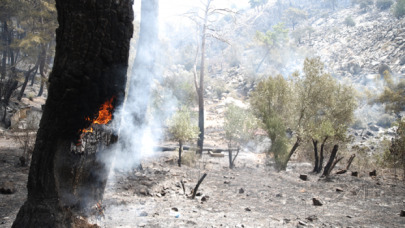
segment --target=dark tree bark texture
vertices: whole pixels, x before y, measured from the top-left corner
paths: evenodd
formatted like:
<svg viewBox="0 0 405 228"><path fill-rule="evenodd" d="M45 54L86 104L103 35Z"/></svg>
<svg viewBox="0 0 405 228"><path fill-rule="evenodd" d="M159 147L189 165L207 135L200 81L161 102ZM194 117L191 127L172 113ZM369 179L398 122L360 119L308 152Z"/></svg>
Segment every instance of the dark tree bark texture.
<svg viewBox="0 0 405 228"><path fill-rule="evenodd" d="M53 227L57 228L74 227L74 219L77 215L86 216L85 212L91 204L102 199L108 166L98 160L102 152L92 153L85 151L81 153L72 150L72 145L76 144L81 137L78 133L81 129L89 127L92 121L85 121L86 117L94 118L98 113L100 106L115 95L114 108L122 103L125 96L126 74L128 63L130 39L133 33L133 18L132 1L126 0L83 1L79 0L56 0L59 27L56 31L56 51L53 69L49 79L49 94L38 131L28 179L28 199L21 208L12 227L17 228L42 228ZM117 136L111 134L110 143L116 141Z"/></svg>
<svg viewBox="0 0 405 228"><path fill-rule="evenodd" d="M312 139L312 141L314 148L314 153L315 161L314 168L313 172L317 172L318 168L319 157L318 156L318 150L317 146L318 142L317 140Z"/></svg>
<svg viewBox="0 0 405 228"><path fill-rule="evenodd" d="M338 151L339 146L335 144L333 148L328 162L324 169L324 171L322 175L322 176L326 176L329 175L330 171L332 170L332 166L335 159L336 155Z"/></svg>

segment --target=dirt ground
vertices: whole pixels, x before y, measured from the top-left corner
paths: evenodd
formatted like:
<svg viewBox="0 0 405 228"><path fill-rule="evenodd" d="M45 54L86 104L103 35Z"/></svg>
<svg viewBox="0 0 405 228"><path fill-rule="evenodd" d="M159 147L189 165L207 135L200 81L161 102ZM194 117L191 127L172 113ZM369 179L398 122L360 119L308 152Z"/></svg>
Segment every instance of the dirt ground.
<svg viewBox="0 0 405 228"><path fill-rule="evenodd" d="M314 227L405 227L405 217L400 217L400 211L405 209L405 187L402 181L396 181L386 171L384 175L377 174L375 179L362 172L359 177L352 177L349 172L342 175L332 175L329 180L310 173L312 166L308 163L290 163L286 172L276 172L272 167L265 165L265 155L243 151L236 160L236 168L231 171L228 167L228 157L215 158L205 154L194 165L179 167L166 161L177 155L173 152L157 152L155 156L142 161L143 171L124 172L120 170L112 170L103 203L105 207L105 218L89 220L93 223L97 223L100 227L123 227L127 228L138 227ZM28 168L19 166L17 145L4 137L0 137L0 185L4 182L13 182L17 192L8 195L0 194L0 228L10 227L20 207L26 199L26 185L28 174ZM196 200L189 199L184 193L179 181L184 180L186 193L190 195L191 190L204 172L208 174L199 188ZM314 206L312 200L315 196L323 201L323 206ZM299 174L308 174L309 181L299 179Z"/></svg>

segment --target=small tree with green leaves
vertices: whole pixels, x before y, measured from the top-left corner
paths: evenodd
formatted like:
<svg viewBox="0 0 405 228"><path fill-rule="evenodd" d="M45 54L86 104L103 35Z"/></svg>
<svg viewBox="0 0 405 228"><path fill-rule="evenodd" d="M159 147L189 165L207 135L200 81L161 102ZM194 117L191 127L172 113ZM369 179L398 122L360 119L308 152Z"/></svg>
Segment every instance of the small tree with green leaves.
<svg viewBox="0 0 405 228"><path fill-rule="evenodd" d="M392 112L398 114L405 109L405 79L394 78L387 69L384 73L383 81L381 84L381 79L378 74L376 78L377 85L383 92L377 95L369 94L370 102L368 103L373 104L375 103L380 104L384 104L386 112Z"/></svg>
<svg viewBox="0 0 405 228"><path fill-rule="evenodd" d="M279 23L273 26L273 31L267 31L265 34L259 31L256 31L256 34L254 38L255 43L262 47L266 50L266 53L262 60L256 69L256 73L272 49L275 48L279 47L283 44L288 41L288 32L289 30L285 28L284 23Z"/></svg>
<svg viewBox="0 0 405 228"><path fill-rule="evenodd" d="M302 76L297 72L292 75L292 79L294 84L294 90L297 94L296 106L295 109L297 113L295 125L293 129L297 132L299 138L311 140L314 147L315 159L315 163L314 172L320 172L322 168L323 158L323 147L328 139L334 139L334 141L345 142L346 138L345 135L348 127L354 121L354 111L357 106L357 102L354 93L354 89L350 86L342 85L333 78L330 73L324 71L324 63L318 58L309 58L305 59L303 68L304 76ZM318 160L318 142L322 142L321 149L321 159Z"/></svg>
<svg viewBox="0 0 405 228"><path fill-rule="evenodd" d="M285 18L286 20L291 22L294 31L295 28L295 25L301 20L307 19L307 17L308 15L306 11L291 7L285 11Z"/></svg>
<svg viewBox="0 0 405 228"><path fill-rule="evenodd" d="M397 1L392 8L392 14L398 19L399 19L405 15L405 0L397 0Z"/></svg>
<svg viewBox="0 0 405 228"><path fill-rule="evenodd" d="M270 76L265 80L259 82L255 91L252 93L250 101L251 105L257 116L261 119L265 129L272 142L272 145L268 153L274 153L274 158L277 170L285 170L287 163L289 159L289 155L287 150L288 146L288 141L286 137L287 126L291 126L294 119L295 112L294 111L295 101L294 97L295 93L293 88L289 82L284 79L282 75L278 75L275 77Z"/></svg>
<svg viewBox="0 0 405 228"><path fill-rule="evenodd" d="M350 15L346 17L344 21L344 23L347 27L351 26L349 27L353 27L357 24L355 22L351 16L352 15Z"/></svg>
<svg viewBox="0 0 405 228"><path fill-rule="evenodd" d="M188 108L186 107L182 107L179 111L175 113L172 117L167 120L166 123L172 139L178 141L179 143L179 157L178 164L180 168L181 166L181 157L183 149L183 143L184 143L188 141L194 140L198 138L199 130L198 126L191 123L191 114Z"/></svg>
<svg viewBox="0 0 405 228"><path fill-rule="evenodd" d="M255 131L258 127L259 122L255 116L250 111L237 106L231 103L227 108L225 112L225 116L224 127L226 133L225 136L228 142L229 156L229 166L231 170L234 167L235 161L239 153L239 149L241 145L245 144L253 138ZM237 154L233 158L232 149L233 146L237 146Z"/></svg>

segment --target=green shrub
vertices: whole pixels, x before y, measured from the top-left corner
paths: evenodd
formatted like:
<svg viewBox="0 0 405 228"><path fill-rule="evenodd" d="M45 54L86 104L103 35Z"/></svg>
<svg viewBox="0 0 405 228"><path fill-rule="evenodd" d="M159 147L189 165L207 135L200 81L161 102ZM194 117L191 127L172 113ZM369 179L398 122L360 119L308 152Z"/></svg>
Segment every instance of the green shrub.
<svg viewBox="0 0 405 228"><path fill-rule="evenodd" d="M389 8L393 5L393 1L391 0L377 0L376 3L376 7L381 10L385 10Z"/></svg>
<svg viewBox="0 0 405 228"><path fill-rule="evenodd" d="M397 18L399 19L401 17L405 15L405 0L397 0L397 1L393 7L392 10L393 15Z"/></svg>
<svg viewBox="0 0 405 228"><path fill-rule="evenodd" d="M33 93L29 93L27 96L27 98L31 101L33 101L33 99L35 95Z"/></svg>
<svg viewBox="0 0 405 228"><path fill-rule="evenodd" d="M352 15L350 15L346 17L344 23L347 27L354 27L356 24L352 17L350 16Z"/></svg>

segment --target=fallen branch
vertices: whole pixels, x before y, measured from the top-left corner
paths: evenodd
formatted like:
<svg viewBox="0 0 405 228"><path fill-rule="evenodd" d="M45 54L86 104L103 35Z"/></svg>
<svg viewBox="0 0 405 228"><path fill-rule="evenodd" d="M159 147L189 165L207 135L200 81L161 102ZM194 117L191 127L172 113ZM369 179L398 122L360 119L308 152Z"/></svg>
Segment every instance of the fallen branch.
<svg viewBox="0 0 405 228"><path fill-rule="evenodd" d="M205 172L198 182L193 191L193 195L192 195L191 199L194 199L197 193L199 187L202 182L207 175Z"/></svg>
<svg viewBox="0 0 405 228"><path fill-rule="evenodd" d="M154 146L154 151L160 151L164 152L165 151L174 151L178 150L179 147L161 146L156 146L155 148ZM229 151L229 149L215 148L204 148L203 151L211 151L215 153L218 152ZM186 150L190 150L194 148L195 147L183 146L183 151ZM239 149L237 148L233 148L232 151L236 151Z"/></svg>
<svg viewBox="0 0 405 228"><path fill-rule="evenodd" d="M328 172L326 176L328 176L334 168L338 162L342 160L344 157L340 157L342 158L337 159L333 162L331 167Z"/></svg>
<svg viewBox="0 0 405 228"><path fill-rule="evenodd" d="M345 169L341 170L339 170L335 173L338 174L342 174L346 173L349 169L352 162L356 155L354 153L353 156L352 154L350 158L349 158Z"/></svg>
<svg viewBox="0 0 405 228"><path fill-rule="evenodd" d="M185 186L183 180L180 181L180 182L182 186L184 194L186 195L185 188Z"/></svg>

